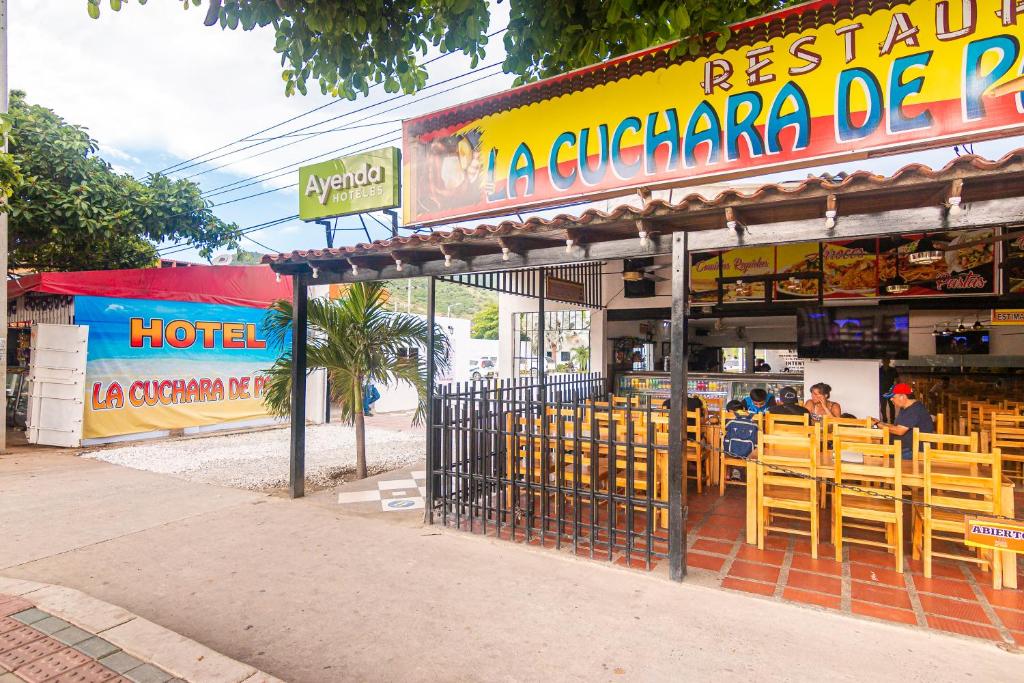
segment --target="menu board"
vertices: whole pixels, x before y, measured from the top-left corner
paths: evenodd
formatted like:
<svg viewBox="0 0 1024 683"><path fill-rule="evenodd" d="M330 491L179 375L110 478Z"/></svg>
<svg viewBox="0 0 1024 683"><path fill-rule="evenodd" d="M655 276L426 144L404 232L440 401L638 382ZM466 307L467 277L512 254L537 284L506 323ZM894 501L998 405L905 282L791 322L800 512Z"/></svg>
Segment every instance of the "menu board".
<svg viewBox="0 0 1024 683"><path fill-rule="evenodd" d="M1024 293L1024 233L1022 235L1005 243L1006 255L1003 263L1004 293Z"/></svg>
<svg viewBox="0 0 1024 683"><path fill-rule="evenodd" d="M777 274L817 272L821 270L819 244L812 243L797 243L780 245L776 247L776 270ZM792 276L787 279L775 283L775 293L778 300L818 299L818 278L800 278Z"/></svg>
<svg viewBox="0 0 1024 683"><path fill-rule="evenodd" d="M726 278L771 275L775 273L775 246L751 247L728 250L721 253L722 267L722 276ZM723 301L728 303L756 301L764 301L766 283L739 281L724 284Z"/></svg>
<svg viewBox="0 0 1024 683"><path fill-rule="evenodd" d="M716 303L718 298L718 277L739 278L746 276L780 275L822 271L823 298L839 300L866 299L895 296L885 292L885 283L896 275L896 254L899 258L899 273L911 287L898 298L996 293L997 245L984 242L995 235L992 228L927 234L945 257L935 264L912 264L908 256L916 251L923 234L825 242L812 242L741 248L693 255L691 262L691 293L695 303ZM1007 244L1004 292L1024 292L1024 240L1024 236ZM788 277L774 283L774 298L781 301L815 300L818 296L817 278ZM761 282L723 283L723 301L727 303L764 301L766 284Z"/></svg>
<svg viewBox="0 0 1024 683"><path fill-rule="evenodd" d="M908 256L918 250L918 242L924 235L906 235L899 239L881 239L879 259L879 286L884 288L884 283L895 276L896 254L899 253L899 272L911 289L900 296L926 296L944 294L991 294L995 292L995 244L977 244L994 236L993 229L928 234L936 247L944 250L944 258L934 264L912 264ZM961 249L954 249L959 244L968 245ZM881 296L892 296L882 290Z"/></svg>
<svg viewBox="0 0 1024 683"><path fill-rule="evenodd" d="M695 253L691 256L690 293L692 303L718 303L718 278L720 274L720 252Z"/></svg>

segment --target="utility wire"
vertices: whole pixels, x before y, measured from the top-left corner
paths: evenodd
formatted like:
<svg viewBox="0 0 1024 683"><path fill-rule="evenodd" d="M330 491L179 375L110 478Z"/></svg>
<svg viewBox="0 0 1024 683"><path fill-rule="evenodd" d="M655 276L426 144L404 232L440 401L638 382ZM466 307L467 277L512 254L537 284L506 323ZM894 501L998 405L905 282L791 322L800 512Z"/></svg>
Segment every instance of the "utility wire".
<svg viewBox="0 0 1024 683"><path fill-rule="evenodd" d="M345 126L336 128L310 132L308 136L301 139L293 140L269 149L265 149L250 155L229 161L219 165L185 176L185 179L191 179L282 149L304 142L316 135L347 129ZM391 112L432 98L496 75L492 73L426 96L408 100L399 105L356 120L356 123L366 121L383 113ZM316 126L384 105L410 96L403 95L368 105L362 108L291 131L289 136ZM278 136L207 159L202 162L177 169L180 171L241 152L279 139L284 136ZM468 75L492 69L501 64L497 62L486 66L454 76L423 89L440 86L462 78Z"/></svg>
<svg viewBox="0 0 1024 683"><path fill-rule="evenodd" d="M183 170L182 167L215 152L221 151L241 142L246 142L254 137L283 126L321 110L347 100L337 98L324 104L265 128L254 132L228 143L157 171L157 173L166 173L173 170ZM426 66L457 53L453 52L447 52L428 60L420 66ZM487 38L491 38L508 30L508 25L491 33L487 34ZM378 87L381 83L371 84L370 89Z"/></svg>

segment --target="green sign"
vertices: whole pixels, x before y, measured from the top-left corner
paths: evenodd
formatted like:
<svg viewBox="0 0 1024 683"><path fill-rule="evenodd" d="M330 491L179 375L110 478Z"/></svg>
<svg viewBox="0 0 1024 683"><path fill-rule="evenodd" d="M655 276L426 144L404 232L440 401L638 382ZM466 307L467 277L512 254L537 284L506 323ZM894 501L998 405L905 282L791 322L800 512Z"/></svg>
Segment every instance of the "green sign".
<svg viewBox="0 0 1024 683"><path fill-rule="evenodd" d="M398 207L400 194L399 185L400 151L394 147L388 147L299 168L299 218L306 221Z"/></svg>

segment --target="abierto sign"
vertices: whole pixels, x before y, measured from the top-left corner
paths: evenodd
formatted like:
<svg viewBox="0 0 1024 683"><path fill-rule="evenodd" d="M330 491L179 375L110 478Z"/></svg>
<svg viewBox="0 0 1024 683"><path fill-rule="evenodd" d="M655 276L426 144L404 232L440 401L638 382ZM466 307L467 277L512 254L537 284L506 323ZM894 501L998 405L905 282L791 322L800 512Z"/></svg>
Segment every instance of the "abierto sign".
<svg viewBox="0 0 1024 683"><path fill-rule="evenodd" d="M733 42L721 53L672 59L663 46L404 122L405 223L434 224L623 194L638 188L665 188L954 143L1024 133L1024 60L1022 54L1024 11L1016 0L919 0L890 6L845 0L811 2L733 27Z"/></svg>
<svg viewBox="0 0 1024 683"><path fill-rule="evenodd" d="M1018 553L1024 553L1024 520L1003 520L984 518L966 518L965 523L965 542L966 546L1006 550Z"/></svg>
<svg viewBox="0 0 1024 683"><path fill-rule="evenodd" d="M396 207L399 203L399 182L400 154L398 148L388 147L303 167L299 171L299 218L307 221Z"/></svg>

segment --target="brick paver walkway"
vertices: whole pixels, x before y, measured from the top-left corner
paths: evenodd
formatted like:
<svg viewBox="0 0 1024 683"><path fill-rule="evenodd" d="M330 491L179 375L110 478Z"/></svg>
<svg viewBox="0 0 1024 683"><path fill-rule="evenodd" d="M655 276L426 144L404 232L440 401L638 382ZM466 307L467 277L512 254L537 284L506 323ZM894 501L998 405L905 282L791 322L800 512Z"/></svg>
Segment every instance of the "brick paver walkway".
<svg viewBox="0 0 1024 683"><path fill-rule="evenodd" d="M180 680L152 664L130 655L106 640L36 607L32 602L24 598L0 593L0 683L163 683Z"/></svg>

